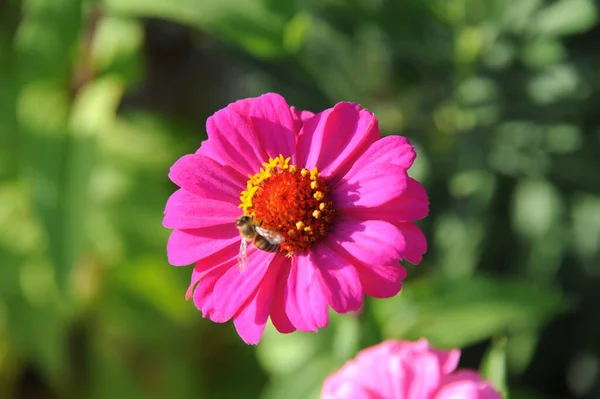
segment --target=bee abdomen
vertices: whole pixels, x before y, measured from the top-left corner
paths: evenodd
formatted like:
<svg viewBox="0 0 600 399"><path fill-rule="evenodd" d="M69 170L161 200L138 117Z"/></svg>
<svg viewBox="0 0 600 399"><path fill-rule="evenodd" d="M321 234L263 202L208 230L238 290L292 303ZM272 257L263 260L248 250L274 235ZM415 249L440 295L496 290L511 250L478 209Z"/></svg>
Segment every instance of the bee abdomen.
<svg viewBox="0 0 600 399"><path fill-rule="evenodd" d="M280 247L280 245L278 244L271 243L267 240L261 237L259 238L261 239L257 238L254 243L254 246L259 249L268 252L276 252Z"/></svg>

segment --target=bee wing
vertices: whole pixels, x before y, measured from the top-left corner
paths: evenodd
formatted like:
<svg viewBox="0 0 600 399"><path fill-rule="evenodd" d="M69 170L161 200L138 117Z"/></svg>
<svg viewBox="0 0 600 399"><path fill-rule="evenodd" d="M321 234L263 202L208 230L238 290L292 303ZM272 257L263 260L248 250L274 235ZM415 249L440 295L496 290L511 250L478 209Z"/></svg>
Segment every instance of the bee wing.
<svg viewBox="0 0 600 399"><path fill-rule="evenodd" d="M240 272L240 273L244 271L246 267L247 261L247 242L243 237L241 240L240 248L238 256L238 268Z"/></svg>
<svg viewBox="0 0 600 399"><path fill-rule="evenodd" d="M258 226L255 226L256 232L266 239L269 243L274 244L279 244L283 243L285 239L282 235L277 232L270 230L265 229Z"/></svg>

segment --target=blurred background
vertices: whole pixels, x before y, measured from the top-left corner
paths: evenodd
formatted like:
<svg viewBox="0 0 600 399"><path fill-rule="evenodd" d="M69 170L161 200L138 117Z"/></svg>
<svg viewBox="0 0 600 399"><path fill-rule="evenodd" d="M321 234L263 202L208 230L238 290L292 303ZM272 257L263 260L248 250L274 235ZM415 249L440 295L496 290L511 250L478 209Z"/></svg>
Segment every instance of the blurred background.
<svg viewBox="0 0 600 399"><path fill-rule="evenodd" d="M229 398L292 399L317 398L323 378L364 347L388 338L428 338L435 346L463 348L461 367L478 368L512 399L600 398L600 71L598 7L592 0L220 0L0 0L0 398ZM362 315L332 316L330 327L315 334L279 335L269 326L259 347L243 345L231 323L219 325L204 319L184 297L192 269L169 267L164 250L169 231L161 226L164 203L175 187L167 178L168 168L180 156L194 151L205 137L205 119L233 100L275 90L298 108L319 111L341 101L356 101L377 114L383 134L407 135L419 150L411 175L424 183L431 197L431 215L421 223L431 246L421 265L411 267L402 294L392 299L368 301Z"/></svg>

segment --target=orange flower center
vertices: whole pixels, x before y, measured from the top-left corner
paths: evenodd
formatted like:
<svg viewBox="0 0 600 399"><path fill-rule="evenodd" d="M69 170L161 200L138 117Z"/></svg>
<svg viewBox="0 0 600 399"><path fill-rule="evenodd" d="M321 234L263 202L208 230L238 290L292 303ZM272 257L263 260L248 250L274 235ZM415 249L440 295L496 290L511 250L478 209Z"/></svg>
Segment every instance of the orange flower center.
<svg viewBox="0 0 600 399"><path fill-rule="evenodd" d="M289 256L307 249L314 243L325 237L331 228L336 216L336 211L331 200L330 190L316 168L310 171L306 169L299 169L294 165L289 165L290 158L284 158L281 154L276 158L270 158L268 162L263 163L264 168L254 175L250 175L246 190L241 193L241 206L245 214L253 217L255 223L265 229L274 231L282 235L285 240L280 246L279 251Z"/></svg>

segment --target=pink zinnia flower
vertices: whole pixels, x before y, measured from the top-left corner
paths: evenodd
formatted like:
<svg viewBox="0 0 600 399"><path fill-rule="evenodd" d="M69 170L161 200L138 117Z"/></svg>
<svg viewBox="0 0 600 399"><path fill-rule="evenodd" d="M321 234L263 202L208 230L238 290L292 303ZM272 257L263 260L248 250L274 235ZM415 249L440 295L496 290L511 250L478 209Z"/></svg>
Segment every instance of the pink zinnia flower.
<svg viewBox="0 0 600 399"><path fill-rule="evenodd" d="M389 340L361 351L354 359L349 361L340 369L325 380L320 399L469 399L501 399L500 395L489 382L482 380L477 372L470 370L455 370L460 357L460 350L443 351L430 347L426 338L415 342Z"/></svg>
<svg viewBox="0 0 600 399"><path fill-rule="evenodd" d="M245 342L254 344L259 342L269 316L278 331L288 333L297 330L316 331L328 324L328 306L338 313L357 311L363 303L364 295L381 298L398 294L406 272L399 262L402 258L417 265L426 249L426 240L414 222L428 214L428 198L422 186L406 174L416 156L407 138L396 136L381 138L376 116L352 103L341 103L316 115L290 107L280 95L270 94L238 101L217 112L207 120L208 138L195 154L185 155L172 166L169 178L180 187L168 200L165 211L164 226L173 229L167 248L169 262L174 265L195 265L187 295L205 316L216 322L224 322L233 318L236 329ZM274 253L260 250L250 243L244 268L238 267L241 237L235 222L241 215L247 215L262 228L277 233L283 240Z"/></svg>

